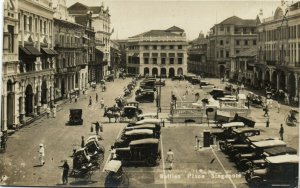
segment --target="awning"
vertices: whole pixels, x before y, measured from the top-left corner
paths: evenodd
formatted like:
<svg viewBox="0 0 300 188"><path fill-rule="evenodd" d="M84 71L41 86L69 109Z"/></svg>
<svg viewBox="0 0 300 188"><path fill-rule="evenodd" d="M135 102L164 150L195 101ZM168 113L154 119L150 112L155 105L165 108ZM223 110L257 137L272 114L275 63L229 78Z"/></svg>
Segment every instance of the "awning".
<svg viewBox="0 0 300 188"><path fill-rule="evenodd" d="M53 55L51 56L56 55L57 55L56 51L52 50L48 48L41 48L41 51L48 55Z"/></svg>
<svg viewBox="0 0 300 188"><path fill-rule="evenodd" d="M53 49L49 49L53 52L54 55L58 55L58 52Z"/></svg>
<svg viewBox="0 0 300 188"><path fill-rule="evenodd" d="M167 57L167 54L165 53L161 53L160 56L163 57Z"/></svg>
<svg viewBox="0 0 300 188"><path fill-rule="evenodd" d="M175 53L169 53L169 57L175 57Z"/></svg>
<svg viewBox="0 0 300 188"><path fill-rule="evenodd" d="M83 36L84 39L89 40L91 39L85 36Z"/></svg>
<svg viewBox="0 0 300 188"><path fill-rule="evenodd" d="M132 57L139 57L139 53L134 53Z"/></svg>
<svg viewBox="0 0 300 188"><path fill-rule="evenodd" d="M41 56L42 54L43 53L39 52L39 50L32 46L26 46L24 47L20 46L20 50L22 51L27 55Z"/></svg>
<svg viewBox="0 0 300 188"><path fill-rule="evenodd" d="M74 35L75 38L82 38L80 36Z"/></svg>

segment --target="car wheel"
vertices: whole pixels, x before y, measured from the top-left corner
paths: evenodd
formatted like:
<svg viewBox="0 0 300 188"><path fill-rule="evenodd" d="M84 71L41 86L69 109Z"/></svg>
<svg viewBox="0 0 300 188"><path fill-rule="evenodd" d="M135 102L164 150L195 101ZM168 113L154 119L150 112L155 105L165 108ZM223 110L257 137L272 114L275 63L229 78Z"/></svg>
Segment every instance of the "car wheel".
<svg viewBox="0 0 300 188"><path fill-rule="evenodd" d="M150 167L155 165L156 163L156 162L153 157L148 157L146 160L147 167L148 165Z"/></svg>
<svg viewBox="0 0 300 188"><path fill-rule="evenodd" d="M250 177L250 181L249 179L250 182L249 183L254 186L256 187L260 187L258 186L262 184L262 178L257 176L253 176L255 177Z"/></svg>
<svg viewBox="0 0 300 188"><path fill-rule="evenodd" d="M224 152L226 150L225 145L220 143L220 150Z"/></svg>

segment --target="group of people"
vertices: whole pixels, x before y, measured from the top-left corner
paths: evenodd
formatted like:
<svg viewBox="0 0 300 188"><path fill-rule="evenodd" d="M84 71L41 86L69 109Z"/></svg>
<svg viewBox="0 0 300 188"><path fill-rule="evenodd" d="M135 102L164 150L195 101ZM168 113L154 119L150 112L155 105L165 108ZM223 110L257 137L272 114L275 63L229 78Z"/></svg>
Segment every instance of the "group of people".
<svg viewBox="0 0 300 188"><path fill-rule="evenodd" d="M55 118L56 117L57 109L56 104L53 104L50 108L50 104L49 106L48 104L46 108L47 118L50 118L51 113L52 113L52 117Z"/></svg>
<svg viewBox="0 0 300 188"><path fill-rule="evenodd" d="M104 101L103 96L100 100L101 109L105 108L104 107ZM92 98L90 95L89 100L88 106L92 106ZM96 92L95 100L97 104L98 101L98 94Z"/></svg>

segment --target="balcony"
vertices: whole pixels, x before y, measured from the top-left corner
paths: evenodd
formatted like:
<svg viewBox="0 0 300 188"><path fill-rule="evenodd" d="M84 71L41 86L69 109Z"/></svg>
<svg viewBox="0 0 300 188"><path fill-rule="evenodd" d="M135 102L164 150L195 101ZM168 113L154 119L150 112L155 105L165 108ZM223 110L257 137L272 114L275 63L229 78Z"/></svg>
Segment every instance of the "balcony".
<svg viewBox="0 0 300 188"><path fill-rule="evenodd" d="M55 47L68 48L82 48L83 46L83 44L79 43L64 43L56 42L55 45Z"/></svg>

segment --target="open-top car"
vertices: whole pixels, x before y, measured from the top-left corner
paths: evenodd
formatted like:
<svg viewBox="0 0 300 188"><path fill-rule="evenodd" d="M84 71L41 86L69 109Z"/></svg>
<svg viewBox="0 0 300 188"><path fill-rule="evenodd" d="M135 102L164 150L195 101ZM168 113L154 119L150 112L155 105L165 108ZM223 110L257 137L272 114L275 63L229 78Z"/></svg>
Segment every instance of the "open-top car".
<svg viewBox="0 0 300 188"><path fill-rule="evenodd" d="M245 177L246 181L251 185L257 187L263 187L277 185L275 186L293 187L297 187L298 183L298 173L299 157L296 155L280 155L276 156L266 157L266 167L261 169L258 169L252 168L247 171Z"/></svg>
<svg viewBox="0 0 300 188"><path fill-rule="evenodd" d="M154 132L153 130L147 129L133 129L135 130L130 130L128 131L124 130L123 134L117 139L114 145L115 148L122 147L128 147L129 143L134 140L142 139L147 138L153 138L155 137Z"/></svg>
<svg viewBox="0 0 300 188"><path fill-rule="evenodd" d="M126 164L139 163L143 163L147 165L148 166L155 166L160 158L160 151L159 140L154 138L146 138L148 139L143 139L135 140L130 142L128 147L118 148L116 148L116 152L117 160L121 160L122 162Z"/></svg>
<svg viewBox="0 0 300 188"><path fill-rule="evenodd" d="M70 113L69 118L68 125L81 125L83 124L82 113L82 109L70 109Z"/></svg>

